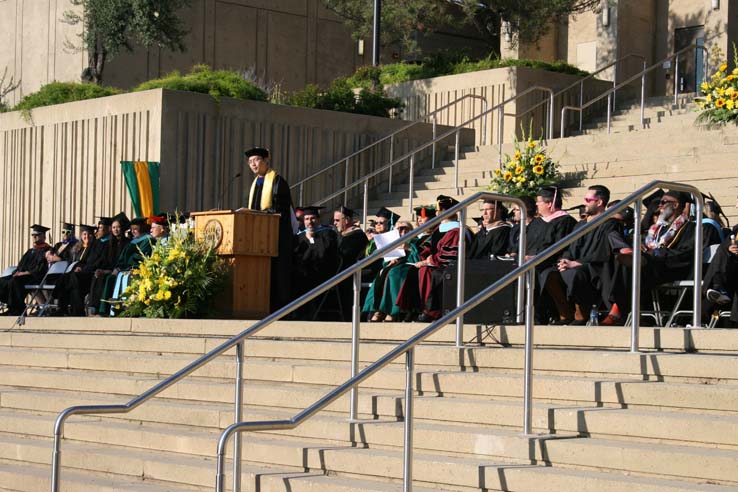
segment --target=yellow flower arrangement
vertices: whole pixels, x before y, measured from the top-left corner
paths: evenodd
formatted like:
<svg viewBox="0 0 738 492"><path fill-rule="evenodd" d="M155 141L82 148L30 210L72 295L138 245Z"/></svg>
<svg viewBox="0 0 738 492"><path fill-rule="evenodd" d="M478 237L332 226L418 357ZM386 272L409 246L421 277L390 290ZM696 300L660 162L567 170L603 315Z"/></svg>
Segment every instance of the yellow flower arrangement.
<svg viewBox="0 0 738 492"><path fill-rule="evenodd" d="M546 149L537 141L529 138L522 141L515 141L515 152L511 155L506 155L502 166L493 173L492 179L489 189L503 194L518 196L534 196L541 187L559 183L561 179L557 164L546 155Z"/></svg>
<svg viewBox="0 0 738 492"><path fill-rule="evenodd" d="M722 62L716 72L712 74L710 78L700 84L701 96L695 99L695 105L700 113L696 123L705 125L709 127L723 125L730 122L738 125L738 68L733 69L730 73L726 75L728 64ZM738 53L734 47L734 65L738 65Z"/></svg>

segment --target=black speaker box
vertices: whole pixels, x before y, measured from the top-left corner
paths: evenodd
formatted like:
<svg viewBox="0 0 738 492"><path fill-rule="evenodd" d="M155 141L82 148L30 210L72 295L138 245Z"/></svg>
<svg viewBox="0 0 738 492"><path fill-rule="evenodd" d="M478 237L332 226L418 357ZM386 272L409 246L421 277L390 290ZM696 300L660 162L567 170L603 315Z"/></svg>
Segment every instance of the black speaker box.
<svg viewBox="0 0 738 492"><path fill-rule="evenodd" d="M516 292L517 280L466 314L463 319L465 323L488 325L499 324L516 324ZM467 260L464 299L467 300L510 272L517 267L517 262L504 260L483 260ZM456 265L451 265L444 271L443 284L443 312L447 313L457 307L456 296L456 290L458 271Z"/></svg>

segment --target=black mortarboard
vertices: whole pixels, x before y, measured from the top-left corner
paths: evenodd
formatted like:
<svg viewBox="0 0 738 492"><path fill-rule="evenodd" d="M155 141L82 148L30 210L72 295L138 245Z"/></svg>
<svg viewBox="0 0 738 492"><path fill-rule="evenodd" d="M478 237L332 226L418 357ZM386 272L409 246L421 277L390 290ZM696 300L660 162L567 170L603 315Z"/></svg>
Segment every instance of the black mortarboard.
<svg viewBox="0 0 738 492"><path fill-rule="evenodd" d="M443 211L447 210L459 203L457 200L452 197L444 195L439 195L436 200L437 202L437 209Z"/></svg>
<svg viewBox="0 0 738 492"><path fill-rule="evenodd" d="M267 148L255 147L244 152L245 157L249 158L252 156L259 156L266 159L270 157L270 152Z"/></svg>
<svg viewBox="0 0 738 492"><path fill-rule="evenodd" d="M30 227L34 233L40 234L41 233L45 233L50 230L49 228L42 225L35 224Z"/></svg>
<svg viewBox="0 0 738 492"><path fill-rule="evenodd" d="M80 235L82 232L86 232L94 235L98 227L91 225L79 224Z"/></svg>
<svg viewBox="0 0 738 492"><path fill-rule="evenodd" d="M390 225L394 225L400 218L400 215L393 212L385 207L381 207L375 214L377 217L381 217L387 219L390 223Z"/></svg>
<svg viewBox="0 0 738 492"><path fill-rule="evenodd" d="M112 225L112 218L108 217L99 216L98 219L97 225L101 225L108 226Z"/></svg>
<svg viewBox="0 0 738 492"><path fill-rule="evenodd" d="M539 189L536 196L540 196L544 198L553 200L558 194L558 188L554 186L547 186Z"/></svg>
<svg viewBox="0 0 738 492"><path fill-rule="evenodd" d="M321 206L306 206L301 208L304 210L304 215L315 215L319 216L320 214L320 210L321 210L327 207Z"/></svg>
<svg viewBox="0 0 738 492"><path fill-rule="evenodd" d="M139 226L139 227L148 225L148 219L144 217L136 217L130 221L130 226L134 225Z"/></svg>
<svg viewBox="0 0 738 492"><path fill-rule="evenodd" d="M167 214L163 213L164 214L161 214L149 217L150 223L155 224L167 227L169 226L169 218Z"/></svg>
<svg viewBox="0 0 738 492"><path fill-rule="evenodd" d="M436 211L435 207L427 205L422 205L424 206L415 207L414 210L417 216L427 218L432 218L436 216Z"/></svg>
<svg viewBox="0 0 738 492"><path fill-rule="evenodd" d="M124 230L129 228L130 224L130 220L124 212L120 212L111 218L111 224L112 226L112 222L118 221L121 225Z"/></svg>
<svg viewBox="0 0 738 492"><path fill-rule="evenodd" d="M355 213L354 210L348 208L342 205L338 209L339 212L345 216L352 219Z"/></svg>
<svg viewBox="0 0 738 492"><path fill-rule="evenodd" d="M62 222L62 231L68 231L73 232L74 230L75 224L73 223Z"/></svg>
<svg viewBox="0 0 738 492"><path fill-rule="evenodd" d="M650 206L652 202L657 203L661 198L664 194L664 191L661 189L659 189L654 192L648 196L643 198L642 202L644 206L648 207Z"/></svg>
<svg viewBox="0 0 738 492"><path fill-rule="evenodd" d="M670 190L663 195L665 196L669 196L677 199L680 204L692 203L693 199L690 193L679 191L674 190Z"/></svg>

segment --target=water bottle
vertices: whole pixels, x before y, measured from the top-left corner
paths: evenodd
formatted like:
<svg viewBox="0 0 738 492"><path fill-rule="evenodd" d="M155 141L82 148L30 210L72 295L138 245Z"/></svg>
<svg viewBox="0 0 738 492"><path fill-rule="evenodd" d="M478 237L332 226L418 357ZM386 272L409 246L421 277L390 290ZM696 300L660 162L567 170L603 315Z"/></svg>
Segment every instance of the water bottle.
<svg viewBox="0 0 738 492"><path fill-rule="evenodd" d="M590 313L589 321L588 326L598 326L599 324L599 317L598 306L593 304Z"/></svg>

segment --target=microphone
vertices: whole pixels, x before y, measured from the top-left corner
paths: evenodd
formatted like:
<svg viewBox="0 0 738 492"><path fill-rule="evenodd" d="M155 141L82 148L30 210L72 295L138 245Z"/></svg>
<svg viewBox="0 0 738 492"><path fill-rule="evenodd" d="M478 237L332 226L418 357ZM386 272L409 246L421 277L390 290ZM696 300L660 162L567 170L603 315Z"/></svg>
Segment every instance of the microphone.
<svg viewBox="0 0 738 492"><path fill-rule="evenodd" d="M221 209L222 201L227 190L228 191L229 190L234 181L242 176L242 172L237 172L230 180L229 182L224 188L220 194L219 197L215 210L219 210Z"/></svg>

